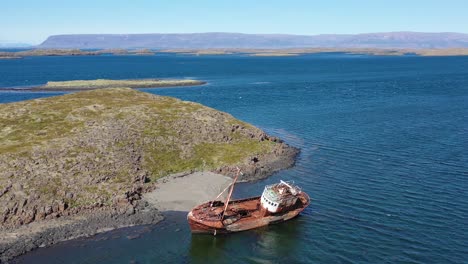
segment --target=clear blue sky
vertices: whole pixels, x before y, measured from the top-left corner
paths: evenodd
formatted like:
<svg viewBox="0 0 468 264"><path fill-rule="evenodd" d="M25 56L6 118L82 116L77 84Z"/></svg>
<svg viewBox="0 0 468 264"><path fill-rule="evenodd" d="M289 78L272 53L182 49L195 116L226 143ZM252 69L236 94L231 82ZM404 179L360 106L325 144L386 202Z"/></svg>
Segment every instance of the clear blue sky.
<svg viewBox="0 0 468 264"><path fill-rule="evenodd" d="M305 34L309 35L329 33L358 33L400 31L443 32L455 32L468 33L468 0L352 0L316 0L268 0L189 0L36 0L2 0L0 7L0 42L20 42L36 44L41 42L52 34L100 33L171 33L206 32L276 33Z"/></svg>

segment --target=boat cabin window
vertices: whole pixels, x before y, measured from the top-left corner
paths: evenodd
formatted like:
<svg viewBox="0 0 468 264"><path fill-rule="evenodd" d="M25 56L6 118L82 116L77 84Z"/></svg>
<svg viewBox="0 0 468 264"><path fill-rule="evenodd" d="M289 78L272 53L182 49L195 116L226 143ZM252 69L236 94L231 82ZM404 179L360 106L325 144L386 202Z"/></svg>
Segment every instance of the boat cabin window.
<svg viewBox="0 0 468 264"><path fill-rule="evenodd" d="M265 202L266 203L272 206L278 206L278 203L273 202L266 198L267 197L262 197L262 198Z"/></svg>

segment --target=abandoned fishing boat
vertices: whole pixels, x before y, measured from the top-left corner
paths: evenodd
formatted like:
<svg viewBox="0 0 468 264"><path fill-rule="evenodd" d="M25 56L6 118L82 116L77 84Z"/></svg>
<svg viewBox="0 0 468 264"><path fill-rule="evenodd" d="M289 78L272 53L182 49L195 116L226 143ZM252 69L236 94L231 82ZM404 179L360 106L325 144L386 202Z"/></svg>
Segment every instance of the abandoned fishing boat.
<svg viewBox="0 0 468 264"><path fill-rule="evenodd" d="M295 217L309 205L310 201L309 196L293 183L281 181L278 183L266 186L261 196L237 200L230 200L236 182L240 173L239 169L233 182L228 186L212 201L207 202L193 208L187 215L188 220L192 233L207 233L211 234L237 232L251 229L285 221ZM217 200L229 187L230 189L225 202Z"/></svg>

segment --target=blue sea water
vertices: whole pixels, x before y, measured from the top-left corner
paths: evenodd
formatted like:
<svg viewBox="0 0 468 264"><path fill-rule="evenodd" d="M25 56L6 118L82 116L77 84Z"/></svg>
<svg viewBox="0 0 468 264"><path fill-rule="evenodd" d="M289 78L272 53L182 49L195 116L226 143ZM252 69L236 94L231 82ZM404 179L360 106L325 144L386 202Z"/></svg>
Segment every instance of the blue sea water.
<svg viewBox="0 0 468 264"><path fill-rule="evenodd" d="M208 81L207 85L195 87L148 89L144 91L198 102L228 113L253 124L301 149L296 166L257 183L240 184L236 190L237 197L259 194L265 184L281 180L294 180L313 198L312 204L298 218L286 223L227 236L191 236L183 212L170 212L163 223L153 226L136 227L117 230L86 239L80 239L33 251L17 259L21 263L169 263L468 263L468 57L419 57L413 56L391 57L336 54L322 54L292 57L194 56L160 54L156 56L46 57L33 57L16 60L0 60L0 87L29 86L56 80L109 78L117 79L140 78L194 78ZM2 91L0 95L0 102L4 103L60 94L10 91Z"/></svg>

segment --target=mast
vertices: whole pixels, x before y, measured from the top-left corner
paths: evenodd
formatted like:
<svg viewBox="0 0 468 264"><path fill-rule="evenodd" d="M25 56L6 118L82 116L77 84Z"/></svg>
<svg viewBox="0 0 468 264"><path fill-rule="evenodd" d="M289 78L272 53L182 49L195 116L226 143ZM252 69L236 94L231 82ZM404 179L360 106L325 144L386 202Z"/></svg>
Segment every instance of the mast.
<svg viewBox="0 0 468 264"><path fill-rule="evenodd" d="M213 206L213 202L217 200L227 189L231 187L233 183L231 183L226 187L225 188L220 194L219 192L219 195L214 199L213 200L210 205L211 208Z"/></svg>
<svg viewBox="0 0 468 264"><path fill-rule="evenodd" d="M230 190L226 201L224 211L223 209L223 214L222 218L224 219L224 216L226 211L228 207L229 202L234 188L234 186L237 180L240 173L240 170L237 166L237 172L233 182L231 185L231 189Z"/></svg>

